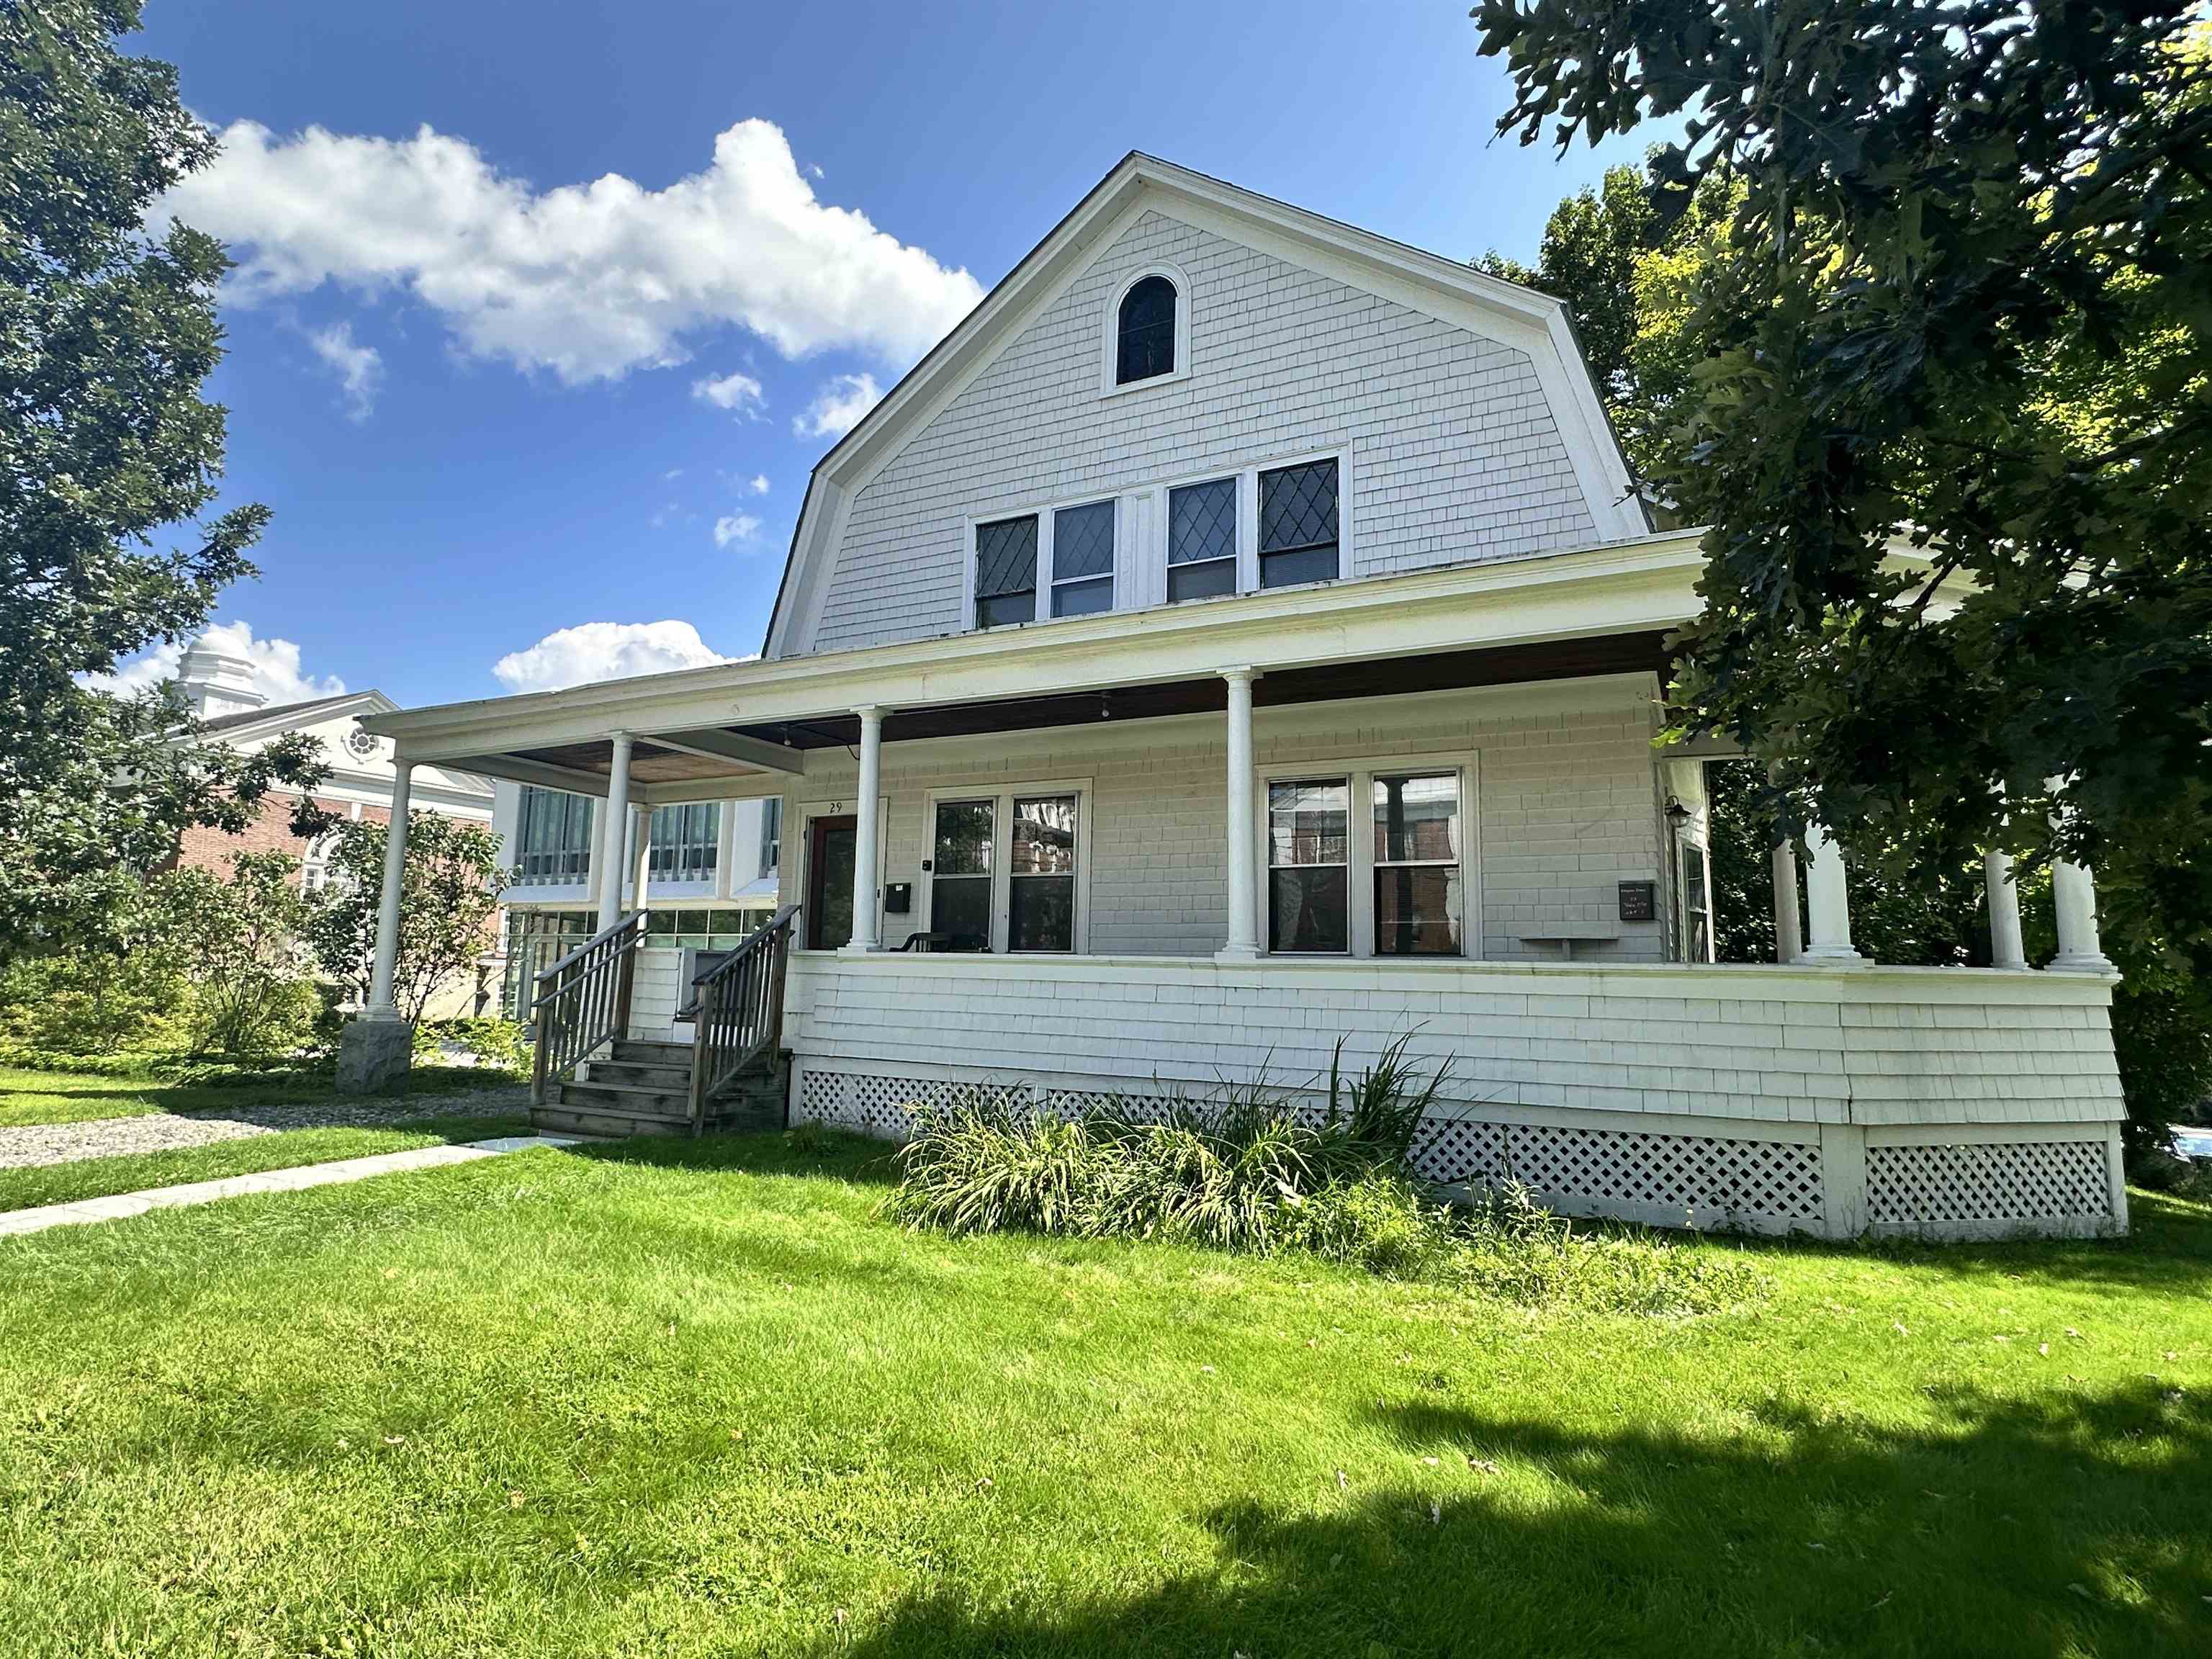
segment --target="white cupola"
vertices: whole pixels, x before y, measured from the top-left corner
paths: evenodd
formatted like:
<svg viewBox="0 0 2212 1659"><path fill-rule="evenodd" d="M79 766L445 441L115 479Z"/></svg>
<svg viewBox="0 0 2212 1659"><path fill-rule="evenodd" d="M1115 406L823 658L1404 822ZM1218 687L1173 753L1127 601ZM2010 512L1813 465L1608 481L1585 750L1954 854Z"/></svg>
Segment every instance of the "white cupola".
<svg viewBox="0 0 2212 1659"><path fill-rule="evenodd" d="M204 637L194 641L183 655L176 678L177 688L190 712L203 720L258 709L267 703L267 696L255 684L251 660Z"/></svg>

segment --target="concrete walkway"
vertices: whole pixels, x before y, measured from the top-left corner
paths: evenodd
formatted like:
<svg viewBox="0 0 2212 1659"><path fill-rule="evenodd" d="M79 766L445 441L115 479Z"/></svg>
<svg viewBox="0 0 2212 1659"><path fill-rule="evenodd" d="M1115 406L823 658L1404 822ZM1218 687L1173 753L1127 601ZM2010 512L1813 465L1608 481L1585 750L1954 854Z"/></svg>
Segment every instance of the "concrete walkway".
<svg viewBox="0 0 2212 1659"><path fill-rule="evenodd" d="M160 1208L196 1206L239 1195L285 1192L357 1181L381 1175L459 1164L539 1146L561 1148L580 1144L578 1136L521 1135L464 1144L437 1146L172 1186L0 1213L0 1237L33 1233L57 1227L120 1219Z"/></svg>

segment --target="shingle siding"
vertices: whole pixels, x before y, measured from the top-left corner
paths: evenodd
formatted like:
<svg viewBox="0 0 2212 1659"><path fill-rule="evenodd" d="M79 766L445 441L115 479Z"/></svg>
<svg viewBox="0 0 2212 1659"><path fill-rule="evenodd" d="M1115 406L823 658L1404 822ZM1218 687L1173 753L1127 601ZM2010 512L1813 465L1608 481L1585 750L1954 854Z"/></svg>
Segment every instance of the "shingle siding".
<svg viewBox="0 0 2212 1659"><path fill-rule="evenodd" d="M970 514L1044 500L1131 490L1207 471L1343 447L1350 450L1351 576L1375 575L1474 559L1511 557L1595 539L1595 520L1526 354L1149 210L859 492L851 506L811 649L831 650L948 634L960 629L965 521ZM1139 391L1102 396L1100 377L1106 307L1128 275L1156 263L1180 268L1191 284L1190 374Z"/></svg>

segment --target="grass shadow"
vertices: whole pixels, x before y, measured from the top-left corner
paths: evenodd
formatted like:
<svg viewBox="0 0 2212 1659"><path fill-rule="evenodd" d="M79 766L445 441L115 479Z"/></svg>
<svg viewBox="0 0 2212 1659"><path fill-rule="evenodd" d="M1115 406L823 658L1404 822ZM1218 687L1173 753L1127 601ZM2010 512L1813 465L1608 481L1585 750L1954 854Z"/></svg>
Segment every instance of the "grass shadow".
<svg viewBox="0 0 2212 1659"><path fill-rule="evenodd" d="M1957 1389L1936 1399L1934 1419L1904 1427L1771 1404L1737 1428L1578 1430L1446 1402L1377 1410L1414 1457L1436 1456L1433 1474L1341 1498L1327 1490L1292 1508L1244 1504L1207 1515L1218 1564L1139 1594L1041 1607L975 1607L948 1593L913 1597L852 1644L860 1654L1249 1655L1814 1655L2148 1656L2212 1651L2212 1556L2204 1516L2212 1469L2212 1413L2203 1401L2148 1382L2097 1395L2020 1401Z"/></svg>
<svg viewBox="0 0 2212 1659"><path fill-rule="evenodd" d="M573 1156L597 1161L662 1169L739 1172L757 1175L820 1176L860 1185L888 1187L896 1182L896 1147L880 1139L806 1125L788 1129L738 1133L647 1136L580 1143L570 1150Z"/></svg>

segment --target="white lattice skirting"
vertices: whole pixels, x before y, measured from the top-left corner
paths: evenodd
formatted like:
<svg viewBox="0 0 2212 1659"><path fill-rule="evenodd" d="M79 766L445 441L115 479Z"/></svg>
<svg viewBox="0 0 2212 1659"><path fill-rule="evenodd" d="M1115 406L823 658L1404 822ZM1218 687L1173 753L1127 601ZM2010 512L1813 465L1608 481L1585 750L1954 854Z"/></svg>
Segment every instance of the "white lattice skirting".
<svg viewBox="0 0 2212 1659"><path fill-rule="evenodd" d="M2002 1125L1913 1133L1913 1139L1885 1140L1854 1126L1779 1127L1703 1121L1683 1124L1644 1117L1617 1124L1589 1113L1513 1114L1455 1105L1434 1112L1414 1145L1415 1168L1441 1185L1471 1189L1516 1182L1564 1213L1607 1217L1652 1224L1848 1237L1867 1231L1948 1237L2107 1231L2118 1224L2112 1175L2116 1151L2103 1126L2077 1126L2068 1139L2030 1128L2008 1139ZM912 1108L944 1103L963 1089L987 1086L1066 1115L1113 1106L1141 1110L1142 1098L1107 1090L890 1070L847 1068L852 1062L802 1062L795 1085L794 1116L893 1140L907 1136ZM1307 1102L1299 1114L1318 1115L1319 1106Z"/></svg>

